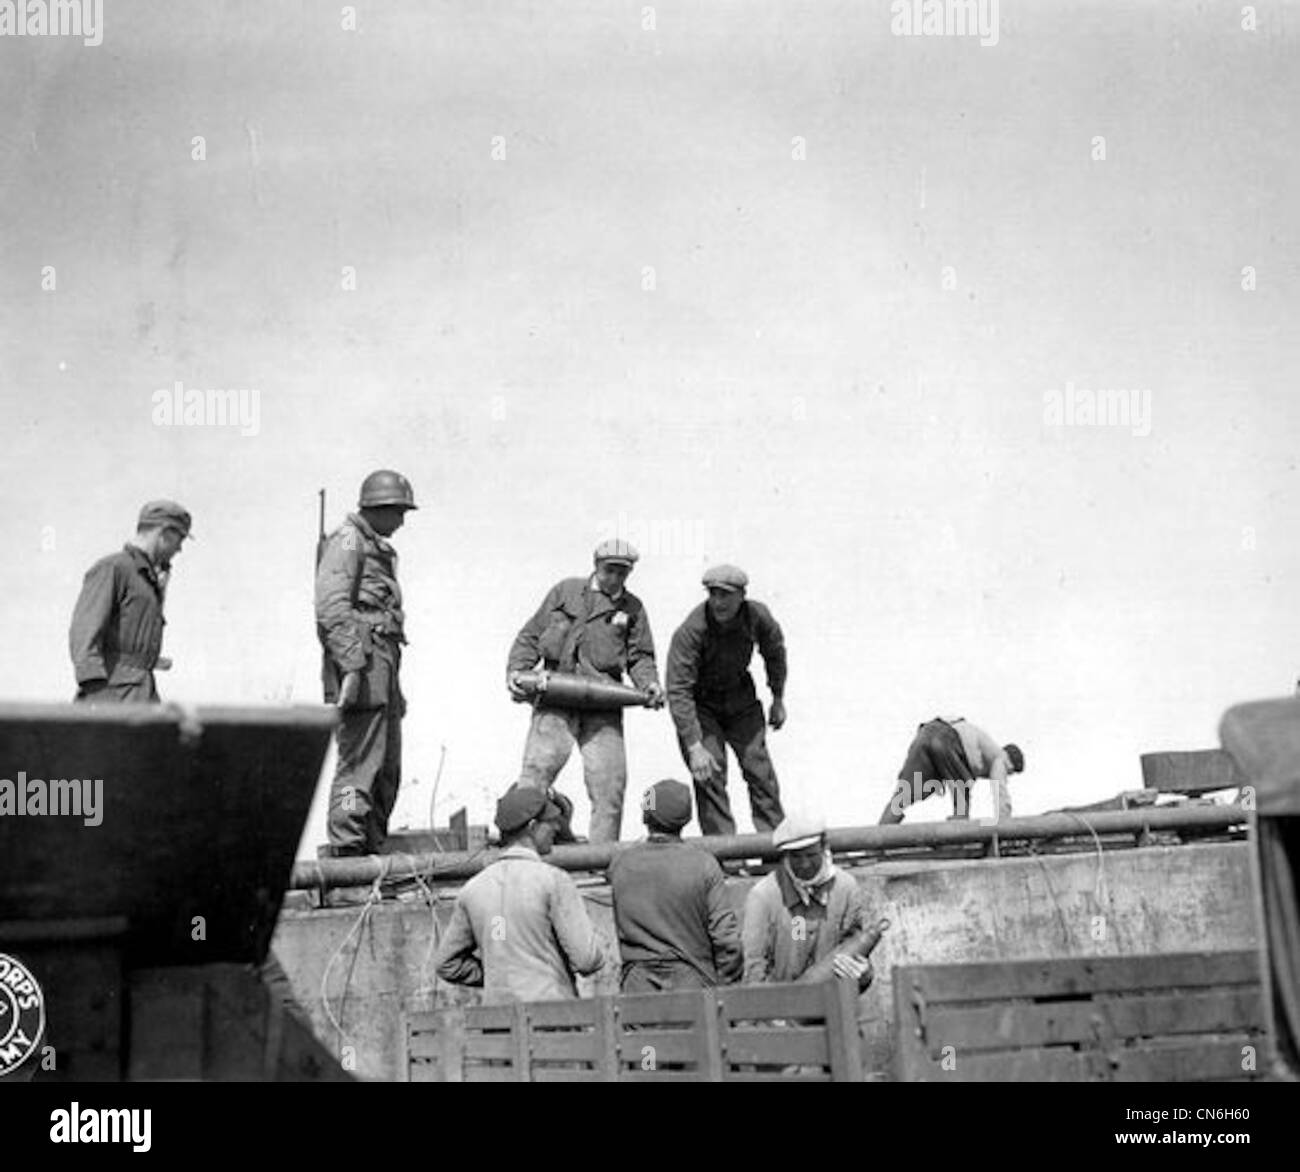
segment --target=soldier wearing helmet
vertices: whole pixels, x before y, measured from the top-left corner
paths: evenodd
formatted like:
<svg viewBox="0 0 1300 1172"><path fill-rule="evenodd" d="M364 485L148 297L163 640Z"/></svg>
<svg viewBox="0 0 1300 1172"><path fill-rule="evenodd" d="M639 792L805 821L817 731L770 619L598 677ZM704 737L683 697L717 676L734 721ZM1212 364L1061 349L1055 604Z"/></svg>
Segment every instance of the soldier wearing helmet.
<svg viewBox="0 0 1300 1172"><path fill-rule="evenodd" d="M403 524L406 512L417 508L409 481L398 473L383 469L368 475L362 483L358 510L327 538L318 563L315 587L317 631L323 650L322 678L325 700L340 708L337 771L332 785L327 824L331 854L337 857L378 853L386 837L388 821L401 781L401 721L406 709L399 683L401 647L406 643L401 591L396 576L397 553L387 539Z"/></svg>
<svg viewBox="0 0 1300 1172"><path fill-rule="evenodd" d="M667 693L682 755L694 778L697 814L703 835L732 835L737 831L727 796L727 745L733 750L749 790L749 803L756 831L774 830L783 817L777 776L767 748L764 712L748 668L756 645L765 662L767 682L773 698L767 720L773 730L782 728L786 718L783 696L788 668L782 630L765 604L746 598L748 576L735 565L718 565L705 572L702 581L709 597L692 611L673 635L667 663Z"/></svg>
<svg viewBox="0 0 1300 1172"><path fill-rule="evenodd" d="M507 686L515 701L527 699L518 677L541 662L546 668L621 683L625 670L634 685L647 693L654 708L663 704L648 616L640 599L625 589L625 582L639 556L632 544L618 538L601 542L594 552L594 574L562 580L549 591L536 613L519 632L508 656ZM621 709L572 711L538 706L533 710L519 783L548 790L578 744L583 760L584 777L592 808L589 836L593 843L619 840L627 772Z"/></svg>

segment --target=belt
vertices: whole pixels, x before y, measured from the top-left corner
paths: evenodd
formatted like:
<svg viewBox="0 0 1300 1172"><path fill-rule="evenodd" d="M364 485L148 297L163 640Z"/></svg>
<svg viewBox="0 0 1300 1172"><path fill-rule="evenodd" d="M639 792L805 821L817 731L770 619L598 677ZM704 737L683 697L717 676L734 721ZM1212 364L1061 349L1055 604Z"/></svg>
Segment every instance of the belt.
<svg viewBox="0 0 1300 1172"><path fill-rule="evenodd" d="M148 655L135 652L116 650L105 651L106 666L110 667L120 665L152 671L156 665L157 659Z"/></svg>

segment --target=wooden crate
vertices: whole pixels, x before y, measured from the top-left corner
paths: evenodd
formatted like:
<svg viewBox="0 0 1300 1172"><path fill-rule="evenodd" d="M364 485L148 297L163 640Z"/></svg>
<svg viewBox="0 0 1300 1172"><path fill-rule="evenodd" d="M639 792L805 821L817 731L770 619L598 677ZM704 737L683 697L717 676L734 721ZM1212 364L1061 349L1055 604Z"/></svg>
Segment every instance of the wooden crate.
<svg viewBox="0 0 1300 1172"><path fill-rule="evenodd" d="M592 1081L669 1082L797 1080L812 1081L860 1081L862 1077L853 988L845 981L822 983L719 988L442 1010L407 1016L407 1068L410 1081Z"/></svg>
<svg viewBox="0 0 1300 1172"><path fill-rule="evenodd" d="M1248 781L1230 754L1221 749L1197 751L1161 752L1142 754L1140 759L1145 787L1156 791L1196 795L1245 785Z"/></svg>
<svg viewBox="0 0 1300 1172"><path fill-rule="evenodd" d="M1258 1078L1263 1072L1264 1016L1256 953L1249 950L1160 955L897 967L893 981L897 1024L897 1077L901 1081L1212 1081Z"/></svg>

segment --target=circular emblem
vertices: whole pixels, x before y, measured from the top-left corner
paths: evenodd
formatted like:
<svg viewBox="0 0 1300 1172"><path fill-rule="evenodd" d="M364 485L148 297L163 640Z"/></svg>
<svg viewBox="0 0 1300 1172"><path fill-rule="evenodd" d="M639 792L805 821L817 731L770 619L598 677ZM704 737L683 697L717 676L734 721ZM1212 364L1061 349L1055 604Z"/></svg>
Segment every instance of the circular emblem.
<svg viewBox="0 0 1300 1172"><path fill-rule="evenodd" d="M0 952L0 1078L18 1069L35 1051L43 1036L45 1025L45 1010L43 993L34 976L21 962L6 954Z"/></svg>

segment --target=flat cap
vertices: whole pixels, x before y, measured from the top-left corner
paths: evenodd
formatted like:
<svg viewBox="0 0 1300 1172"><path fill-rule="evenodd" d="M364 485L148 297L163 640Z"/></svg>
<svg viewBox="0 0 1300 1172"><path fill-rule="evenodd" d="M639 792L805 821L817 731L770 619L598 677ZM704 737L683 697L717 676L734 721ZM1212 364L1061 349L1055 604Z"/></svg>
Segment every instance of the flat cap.
<svg viewBox="0 0 1300 1172"><path fill-rule="evenodd" d="M495 823L500 831L508 834L520 829L536 818L562 820L562 811L547 799L545 791L532 787L515 785L497 802Z"/></svg>
<svg viewBox="0 0 1300 1172"><path fill-rule="evenodd" d="M664 779L654 784L645 791L641 802L645 821L654 823L669 831L681 830L690 820L692 815L692 796L690 787L674 779Z"/></svg>
<svg viewBox="0 0 1300 1172"><path fill-rule="evenodd" d="M773 845L777 850L786 851L798 850L813 845L825 832L825 821L821 816L804 813L790 813L780 824L773 833Z"/></svg>
<svg viewBox="0 0 1300 1172"><path fill-rule="evenodd" d="M597 546L594 552L594 558L596 562L607 561L632 566L639 558L639 553L631 543L621 538L612 538L603 541Z"/></svg>
<svg viewBox="0 0 1300 1172"><path fill-rule="evenodd" d="M702 579L703 585L707 588L720 588L730 590L744 590L748 584L748 577L742 569L733 565L724 564L715 566L706 571Z"/></svg>
<svg viewBox="0 0 1300 1172"><path fill-rule="evenodd" d="M162 499L148 502L141 509L138 521L139 528L164 526L178 530L185 538L190 537L191 521L191 514L175 501Z"/></svg>

